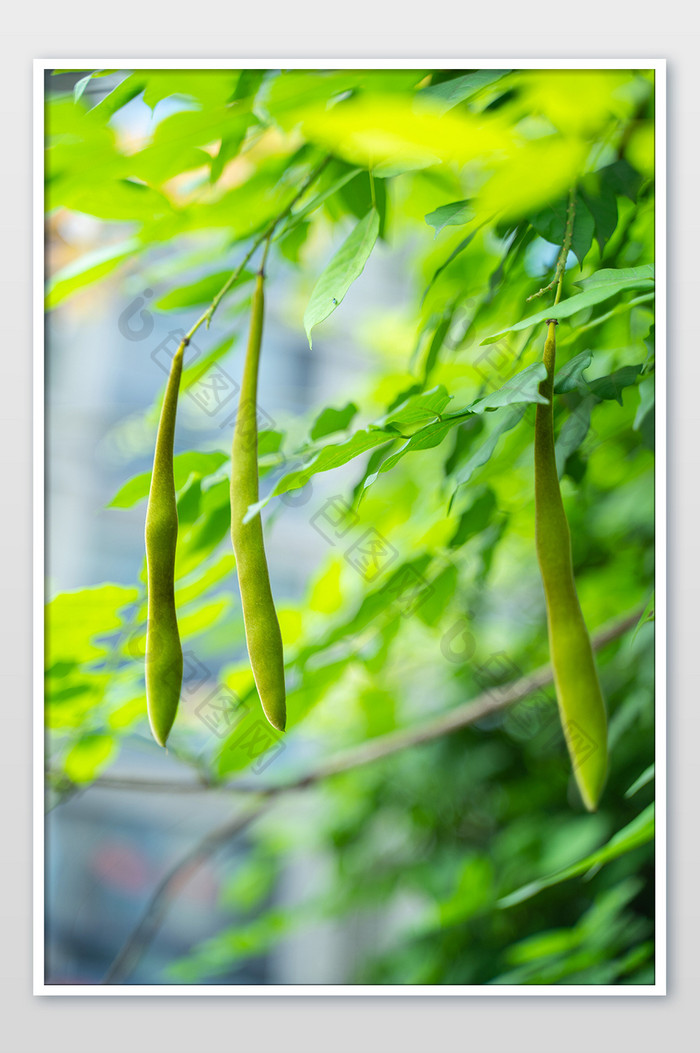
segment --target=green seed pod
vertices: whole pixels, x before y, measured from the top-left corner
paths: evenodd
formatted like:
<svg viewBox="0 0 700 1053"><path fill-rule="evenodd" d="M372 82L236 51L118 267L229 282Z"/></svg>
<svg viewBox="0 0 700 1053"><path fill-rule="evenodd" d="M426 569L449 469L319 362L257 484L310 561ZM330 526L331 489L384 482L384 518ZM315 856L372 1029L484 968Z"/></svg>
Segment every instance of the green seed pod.
<svg viewBox="0 0 700 1053"><path fill-rule="evenodd" d="M539 392L548 402L536 406L535 457L536 548L546 600L550 652L560 716L576 781L586 808L592 812L597 806L607 774L607 719L590 639L582 613L574 581L570 535L561 496L555 457L553 418L553 389L556 348L555 333L556 321L548 321L544 355L547 377L540 385Z"/></svg>
<svg viewBox="0 0 700 1053"><path fill-rule="evenodd" d="M261 519L259 514L244 524L243 519L249 506L256 503L259 497L258 476L257 385L263 324L264 304L263 275L259 272L253 298L251 323L232 446L231 501L231 535L236 561L249 658L260 700L267 719L277 730L284 731L286 723L286 700L282 638L273 600L264 545Z"/></svg>
<svg viewBox="0 0 700 1053"><path fill-rule="evenodd" d="M183 658L177 623L174 592L174 572L178 526L173 467L174 436L177 404L185 345L183 341L174 356L162 406L157 435L145 530L148 592L148 617L146 643L146 689L148 716L152 732L158 744L164 747L174 721L180 697L183 672Z"/></svg>

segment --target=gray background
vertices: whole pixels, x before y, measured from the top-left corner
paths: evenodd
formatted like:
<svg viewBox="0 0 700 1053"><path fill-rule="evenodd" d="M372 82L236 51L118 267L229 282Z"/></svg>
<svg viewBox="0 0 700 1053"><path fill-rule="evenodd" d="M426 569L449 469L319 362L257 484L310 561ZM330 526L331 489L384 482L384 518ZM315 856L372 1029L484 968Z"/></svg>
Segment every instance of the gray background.
<svg viewBox="0 0 700 1053"><path fill-rule="evenodd" d="M262 1051L389 1049L418 1050L437 1046L527 1051L631 1048L643 1053L665 1047L681 1053L696 1048L697 992L700 978L698 878L700 874L696 745L700 728L695 665L698 562L693 546L700 514L697 384L700 378L695 312L698 218L698 34L689 21L689 7L678 0L616 8L606 0L591 0L584 6L534 8L504 0L487 15L441 0L414 12L358 0L349 8L309 2L246 10L226 4L153 9L125 0L116 7L67 2L49 7L40 3L7 12L2 60L3 153L0 273L2 277L4 398L0 410L0 453L3 484L3 602L0 629L3 734L0 738L2 885L0 896L0 1010L10 1049L23 1053L45 1048L54 1052L164 1048L174 1052L225 1043ZM669 587L672 597L668 626L669 708L669 994L665 999L634 996L509 998L506 1006L492 997L372 998L225 998L33 997L31 991L31 549L31 59L79 56L201 57L278 60L291 55L307 58L382 57L488 58L556 57L667 58L669 99L668 216L669 244Z"/></svg>

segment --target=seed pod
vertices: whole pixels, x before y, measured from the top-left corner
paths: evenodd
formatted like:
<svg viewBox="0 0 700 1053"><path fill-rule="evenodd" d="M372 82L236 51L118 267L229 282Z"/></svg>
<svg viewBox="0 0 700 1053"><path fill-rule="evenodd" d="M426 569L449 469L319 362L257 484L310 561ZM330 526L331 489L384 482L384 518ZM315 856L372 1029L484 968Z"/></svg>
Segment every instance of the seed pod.
<svg viewBox="0 0 700 1053"><path fill-rule="evenodd" d="M582 613L574 581L570 535L560 491L555 455L553 420L553 389L556 348L555 331L556 321L549 320L544 355L547 377L540 383L539 392L548 402L536 406L535 461L536 549L545 592L550 652L560 716L575 778L585 806L591 812L597 807L607 773L607 719L590 639Z"/></svg>
<svg viewBox="0 0 700 1053"><path fill-rule="evenodd" d="M148 617L146 643L146 689L148 716L152 732L158 744L164 747L175 718L181 690L183 671L183 658L177 623L174 593L174 573L178 524L174 482L173 458L175 421L185 342L174 355L160 415L146 519L145 533L147 565Z"/></svg>
<svg viewBox="0 0 700 1053"><path fill-rule="evenodd" d="M253 297L251 323L232 446L231 499L231 535L236 561L249 658L260 700L267 719L277 730L284 731L286 722L286 700L282 638L273 600L264 546L261 517L257 515L246 523L242 523L249 506L256 503L259 497L258 474L257 385L263 324L264 304L263 275L259 272Z"/></svg>

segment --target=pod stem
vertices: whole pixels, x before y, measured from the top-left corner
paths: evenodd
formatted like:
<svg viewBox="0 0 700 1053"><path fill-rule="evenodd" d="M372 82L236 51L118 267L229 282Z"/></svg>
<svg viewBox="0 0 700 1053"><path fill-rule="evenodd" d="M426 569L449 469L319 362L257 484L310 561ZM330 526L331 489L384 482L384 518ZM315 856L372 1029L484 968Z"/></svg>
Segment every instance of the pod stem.
<svg viewBox="0 0 700 1053"><path fill-rule="evenodd" d="M330 153L314 168L300 186L286 206L274 217L265 229L255 240L241 261L228 278L212 300L209 306L196 321L187 333L186 340L191 339L203 323L209 329L210 322L222 299L240 277L246 265L265 241L271 239L280 223L291 213L293 208L320 175L332 159Z"/></svg>
<svg viewBox="0 0 700 1053"><path fill-rule="evenodd" d="M567 209L567 216L563 243L558 257L554 276L551 282L526 298L526 303L543 295L557 286L557 290L555 295L554 306L558 304L561 296L563 281L568 255L572 244L576 207L576 188L572 187L569 192L569 197Z"/></svg>
<svg viewBox="0 0 700 1053"><path fill-rule="evenodd" d="M265 277L265 267L271 243L272 235L272 230L270 232L265 240L265 245L262 258L258 272L261 279Z"/></svg>

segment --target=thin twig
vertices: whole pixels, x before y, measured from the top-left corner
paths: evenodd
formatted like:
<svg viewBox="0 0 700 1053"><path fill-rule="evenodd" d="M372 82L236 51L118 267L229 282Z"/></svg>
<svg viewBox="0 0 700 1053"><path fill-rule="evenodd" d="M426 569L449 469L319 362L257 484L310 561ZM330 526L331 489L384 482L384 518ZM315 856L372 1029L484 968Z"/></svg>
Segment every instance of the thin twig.
<svg viewBox="0 0 700 1053"><path fill-rule="evenodd" d="M243 259L214 297L210 305L188 332L185 339L189 340L202 324L206 322L207 328L219 304L228 291L240 276L245 266L260 246L271 237L279 223L288 216L294 206L308 189L316 180L331 159L331 155L327 155L315 169L307 177L286 207L277 215L257 238Z"/></svg>
<svg viewBox="0 0 700 1053"><path fill-rule="evenodd" d="M204 323L208 329L212 318L222 299L239 278L247 264L258 249L266 240L270 239L279 223L288 216L294 206L321 173L331 159L331 155L327 155L319 165L314 169L303 183L289 203L268 225L262 233L257 237L244 257L234 270L206 309L189 330L183 338L179 346L186 348L197 331Z"/></svg>
<svg viewBox="0 0 700 1053"><path fill-rule="evenodd" d="M161 793L194 793L215 791L272 797L290 791L303 789L332 776L367 764L405 749L431 741L470 725L484 717L518 702L551 683L553 679L551 665L546 665L509 684L494 688L451 710L416 726L388 733L346 750L304 774L292 776L280 782L266 785L240 779L227 783L202 780L189 782L182 780L164 781L103 775L88 788ZM642 607L603 627L591 640L596 652L620 637L636 625L643 612Z"/></svg>
<svg viewBox="0 0 700 1053"><path fill-rule="evenodd" d="M526 298L526 303L543 295L558 285L555 303L559 303L566 264L572 241L576 206L576 190L572 188L569 194L566 223L563 243L557 261L554 277L549 284Z"/></svg>
<svg viewBox="0 0 700 1053"><path fill-rule="evenodd" d="M140 921L125 942L102 981L104 985L120 984L130 974L157 933L165 916L170 898L181 890L201 864L225 843L244 831L251 823L271 807L270 802L264 802L207 835L170 869L160 882L152 895Z"/></svg>

